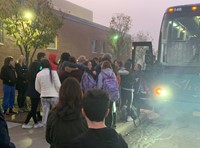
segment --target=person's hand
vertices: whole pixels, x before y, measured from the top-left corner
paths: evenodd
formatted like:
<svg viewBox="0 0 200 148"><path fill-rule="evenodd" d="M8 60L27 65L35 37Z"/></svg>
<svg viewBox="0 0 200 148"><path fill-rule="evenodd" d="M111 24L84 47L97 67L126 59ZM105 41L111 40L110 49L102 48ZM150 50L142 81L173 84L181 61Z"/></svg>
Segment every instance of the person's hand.
<svg viewBox="0 0 200 148"><path fill-rule="evenodd" d="M94 74L92 75L96 75L97 74L96 71L91 72Z"/></svg>

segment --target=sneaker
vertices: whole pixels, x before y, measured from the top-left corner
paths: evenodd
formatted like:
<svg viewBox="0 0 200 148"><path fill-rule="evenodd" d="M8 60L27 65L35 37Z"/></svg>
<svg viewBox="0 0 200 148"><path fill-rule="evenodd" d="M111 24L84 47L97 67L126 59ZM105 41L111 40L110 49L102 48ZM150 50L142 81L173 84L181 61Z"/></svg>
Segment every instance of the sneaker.
<svg viewBox="0 0 200 148"><path fill-rule="evenodd" d="M16 112L11 109L9 111L10 114L17 114L17 112Z"/></svg>
<svg viewBox="0 0 200 148"><path fill-rule="evenodd" d="M133 118L130 116L127 117L127 122L129 122L133 121Z"/></svg>
<svg viewBox="0 0 200 148"><path fill-rule="evenodd" d="M32 128L32 125L27 124L23 124L22 127L24 129L28 129Z"/></svg>
<svg viewBox="0 0 200 148"><path fill-rule="evenodd" d="M43 124L42 123L38 123L34 125L34 128L39 128L43 127Z"/></svg>
<svg viewBox="0 0 200 148"><path fill-rule="evenodd" d="M7 113L6 109L3 113L3 115L10 115L8 111Z"/></svg>

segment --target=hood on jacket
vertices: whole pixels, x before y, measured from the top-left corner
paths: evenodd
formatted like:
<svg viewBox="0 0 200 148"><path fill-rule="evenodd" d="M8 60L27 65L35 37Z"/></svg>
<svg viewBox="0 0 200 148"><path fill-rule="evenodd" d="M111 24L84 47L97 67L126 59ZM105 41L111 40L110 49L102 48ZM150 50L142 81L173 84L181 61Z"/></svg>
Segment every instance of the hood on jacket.
<svg viewBox="0 0 200 148"><path fill-rule="evenodd" d="M104 69L103 68L102 72L109 76L112 76L113 72L114 73L112 69L108 68Z"/></svg>
<svg viewBox="0 0 200 148"><path fill-rule="evenodd" d="M48 57L50 61L50 62L55 63L56 63L56 59L57 55L54 53L50 53L48 56Z"/></svg>
<svg viewBox="0 0 200 148"><path fill-rule="evenodd" d="M62 118L64 120L68 121L77 120L79 117L80 119L81 113L82 112L74 109L70 109L69 107L66 107L64 108L60 111L58 111L54 108L51 112L51 114L54 114L54 117L57 118Z"/></svg>

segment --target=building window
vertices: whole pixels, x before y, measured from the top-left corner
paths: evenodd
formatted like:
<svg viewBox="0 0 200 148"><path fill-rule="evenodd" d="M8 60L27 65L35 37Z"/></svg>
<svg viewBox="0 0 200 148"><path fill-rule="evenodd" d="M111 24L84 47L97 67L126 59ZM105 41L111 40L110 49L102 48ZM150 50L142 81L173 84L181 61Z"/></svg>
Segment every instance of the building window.
<svg viewBox="0 0 200 148"><path fill-rule="evenodd" d="M50 43L48 47L46 48L48 49L57 50L57 36L56 36L53 43Z"/></svg>
<svg viewBox="0 0 200 148"><path fill-rule="evenodd" d="M3 45L4 40L4 36L3 25L2 21L0 21L0 45Z"/></svg>
<svg viewBox="0 0 200 148"><path fill-rule="evenodd" d="M99 42L100 46L100 51L101 53L105 53L105 42L103 41L101 41Z"/></svg>
<svg viewBox="0 0 200 148"><path fill-rule="evenodd" d="M97 40L93 40L91 43L92 48L92 52L97 52Z"/></svg>

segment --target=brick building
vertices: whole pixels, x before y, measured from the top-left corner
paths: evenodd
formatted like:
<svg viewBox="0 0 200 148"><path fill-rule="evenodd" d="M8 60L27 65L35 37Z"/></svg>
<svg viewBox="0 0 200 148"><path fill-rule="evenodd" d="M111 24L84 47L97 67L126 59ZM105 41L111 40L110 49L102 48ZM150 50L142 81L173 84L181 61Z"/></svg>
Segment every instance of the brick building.
<svg viewBox="0 0 200 148"><path fill-rule="evenodd" d="M58 41L57 46L58 44L58 48L57 50L59 54L64 51L68 51L68 52L76 57L80 55L86 55L88 58L96 56L99 56L104 53L108 51L108 45L106 41L107 38L108 28L104 26L85 20L68 14L67 13L64 17L64 23L63 27L59 30L58 37Z"/></svg>
<svg viewBox="0 0 200 148"><path fill-rule="evenodd" d="M86 55L86 57L90 59L91 58L95 56L99 57L100 56L104 53L109 51L107 42L106 41L108 30L108 28L104 26L95 23L91 21L93 15L91 11L75 5L72 5L73 7L70 14L66 12L64 12L64 19L62 28L58 31L58 34L55 40L55 43L53 43L46 49L39 49L36 53L40 51L44 51L47 55L52 52L56 53L59 59L61 53L65 51L70 53L71 55L76 57L76 58L80 55ZM20 52L18 47L13 43L12 38L9 37L5 35L3 30L4 29L0 28L0 67L2 67L4 59L7 56L12 56L16 59L20 56ZM85 12L83 16L82 17L84 18L80 18L81 16L81 12ZM0 94L2 94L2 89L0 84ZM77 13L73 12L77 9ZM70 15L72 14L76 14L76 16ZM54 7L58 9L57 5Z"/></svg>
<svg viewBox="0 0 200 148"><path fill-rule="evenodd" d="M77 5L65 0L52 0L53 5L55 10L60 10L65 13L68 14L72 14L70 15L76 16L80 18L82 18L89 21L93 21L93 12L90 10L83 7Z"/></svg>

